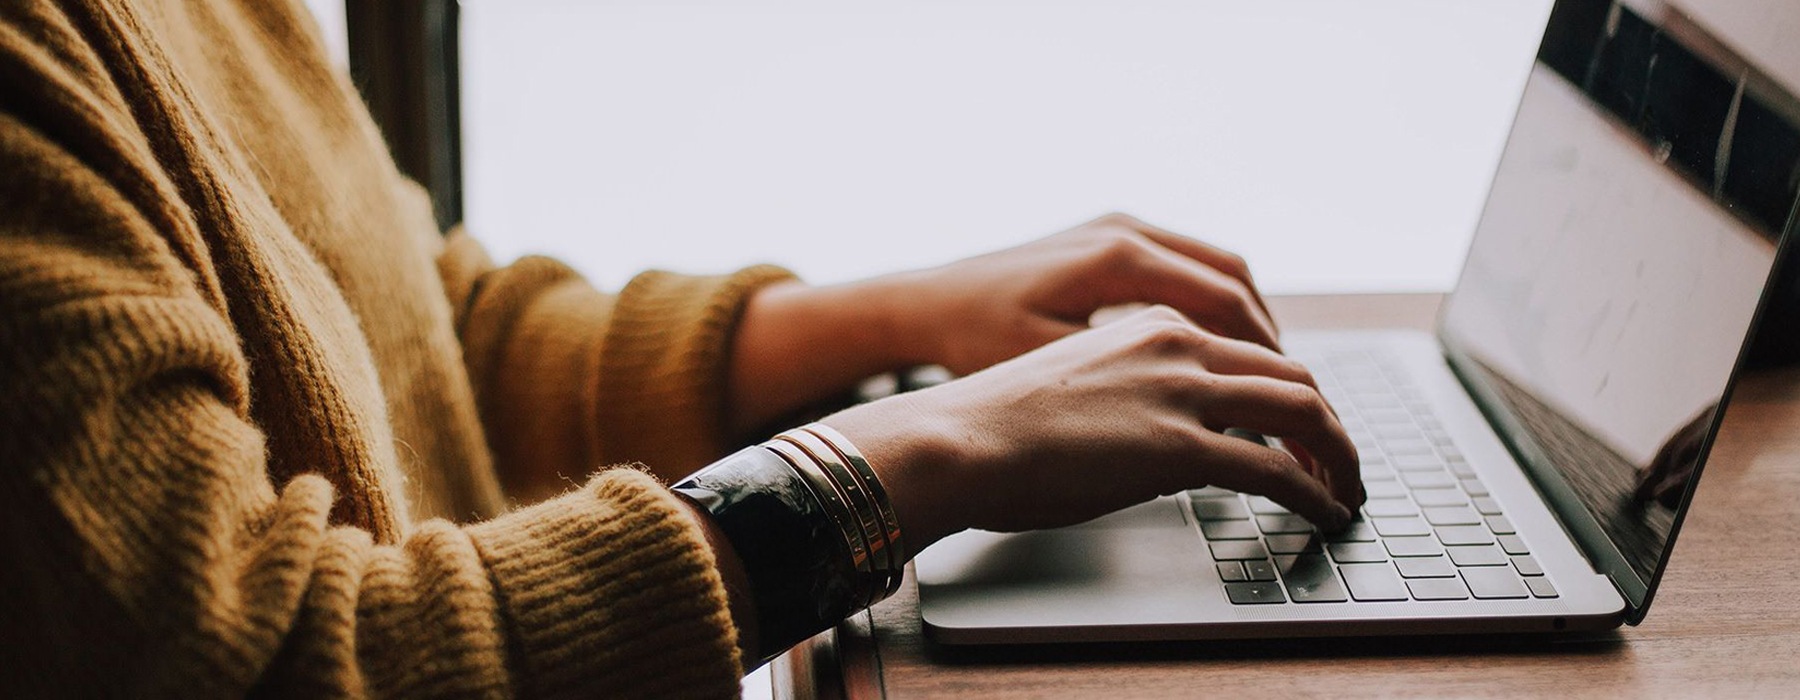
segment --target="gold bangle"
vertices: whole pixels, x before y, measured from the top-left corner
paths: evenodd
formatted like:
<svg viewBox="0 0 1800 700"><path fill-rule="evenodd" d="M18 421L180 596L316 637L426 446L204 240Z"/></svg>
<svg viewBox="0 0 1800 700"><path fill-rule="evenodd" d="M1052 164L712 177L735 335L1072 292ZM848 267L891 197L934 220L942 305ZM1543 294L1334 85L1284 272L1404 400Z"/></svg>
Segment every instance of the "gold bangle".
<svg viewBox="0 0 1800 700"><path fill-rule="evenodd" d="M842 490L820 464L791 442L775 439L762 443L762 447L772 450L798 472L813 490L838 528L851 552L853 565L860 580L856 582L857 591L855 595L858 610L873 604L875 583L879 577L873 568L869 541L857 523L858 518L846 502Z"/></svg>
<svg viewBox="0 0 1800 700"><path fill-rule="evenodd" d="M829 426L814 421L800 429L816 436L839 455L861 479L883 525L882 538L885 542L892 573L885 595L891 595L897 591L903 578L907 554L904 544L900 523L893 509L891 500L868 461L848 438Z"/></svg>
<svg viewBox="0 0 1800 700"><path fill-rule="evenodd" d="M838 450L814 433L801 429L786 431L778 435L777 439L788 441L804 451L827 470L838 484L844 488L847 500L853 507L863 528L863 533L869 543L873 568L877 575L879 588L885 592L891 584L892 573L897 569L891 550L891 542L886 535L887 529L862 478L853 472Z"/></svg>

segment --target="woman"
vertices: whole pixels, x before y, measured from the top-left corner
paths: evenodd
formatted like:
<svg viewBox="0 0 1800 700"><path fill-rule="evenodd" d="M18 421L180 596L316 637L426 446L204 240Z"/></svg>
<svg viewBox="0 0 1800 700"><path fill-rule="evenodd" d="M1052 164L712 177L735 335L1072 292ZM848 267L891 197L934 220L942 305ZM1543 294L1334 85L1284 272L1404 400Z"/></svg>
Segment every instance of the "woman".
<svg viewBox="0 0 1800 700"><path fill-rule="evenodd" d="M835 287L810 287L769 266L711 279L646 272L617 294L598 293L559 263L533 257L499 267L465 234L439 235L421 192L397 174L347 78L329 67L312 21L295 0L17 0L0 4L0 524L2 695L733 695L742 668L886 593L909 555L963 527L1010 530L1071 524L1164 493L1211 483L1266 495L1328 527L1343 525L1362 498L1353 450L1304 370L1277 353L1275 329L1237 257L1123 216L1109 216L1027 246L932 269ZM766 424L876 373L920 363L943 363L967 378L857 407L725 457ZM1220 435L1229 425L1285 437L1298 457ZM1091 312L1125 302L1158 305L1088 331Z"/></svg>

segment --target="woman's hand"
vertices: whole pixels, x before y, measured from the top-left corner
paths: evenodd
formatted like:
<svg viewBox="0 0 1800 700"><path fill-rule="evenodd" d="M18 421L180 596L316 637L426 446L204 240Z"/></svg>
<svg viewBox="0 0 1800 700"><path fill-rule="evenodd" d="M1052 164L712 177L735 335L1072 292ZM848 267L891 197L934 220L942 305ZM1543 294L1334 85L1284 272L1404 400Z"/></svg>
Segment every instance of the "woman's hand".
<svg viewBox="0 0 1800 700"><path fill-rule="evenodd" d="M899 335L927 344L922 355L958 374L969 374L1088 327L1090 316L1102 308L1128 304L1159 304L1171 307L1214 334L1278 349L1277 330L1256 289L1244 260L1233 254L1122 214L1111 214L1028 244L935 268L893 276L887 283L904 289L905 305L893 310Z"/></svg>
<svg viewBox="0 0 1800 700"><path fill-rule="evenodd" d="M864 449L889 492L909 541L917 548L964 528L1012 531L1074 524L1160 495L1210 485L1263 495L1329 529L1344 527L1364 498L1355 450L1304 368L1260 344L1229 338L1202 328L1175 311L1159 305L1102 327L1083 331L964 378L925 390L859 406L824 419ZM1283 439L1295 455L1221 434L1226 428L1243 428Z"/></svg>
<svg viewBox="0 0 1800 700"><path fill-rule="evenodd" d="M960 374L969 374L1085 328L1091 315L1099 309L1124 304L1162 304L1177 310L1214 334L1277 349L1277 332L1241 258L1206 244L1149 225L1125 215L1113 214L1028 244L934 268L823 288L793 283L766 288L750 300L737 335L731 361L728 396L731 431L742 437L791 411L843 391L863 378L912 365L941 364Z"/></svg>

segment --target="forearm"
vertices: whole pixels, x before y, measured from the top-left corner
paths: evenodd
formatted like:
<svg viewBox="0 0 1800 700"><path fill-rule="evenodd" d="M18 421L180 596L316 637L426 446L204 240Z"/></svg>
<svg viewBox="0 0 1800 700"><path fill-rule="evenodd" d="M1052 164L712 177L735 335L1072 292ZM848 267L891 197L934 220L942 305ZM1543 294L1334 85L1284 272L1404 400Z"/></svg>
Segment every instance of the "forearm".
<svg viewBox="0 0 1800 700"><path fill-rule="evenodd" d="M907 301L901 276L890 276L843 285L815 287L796 282L773 285L751 297L737 333L729 371L727 398L729 433L743 439L775 420L852 388L859 381L885 372L931 361L927 343L900 321L906 316Z"/></svg>

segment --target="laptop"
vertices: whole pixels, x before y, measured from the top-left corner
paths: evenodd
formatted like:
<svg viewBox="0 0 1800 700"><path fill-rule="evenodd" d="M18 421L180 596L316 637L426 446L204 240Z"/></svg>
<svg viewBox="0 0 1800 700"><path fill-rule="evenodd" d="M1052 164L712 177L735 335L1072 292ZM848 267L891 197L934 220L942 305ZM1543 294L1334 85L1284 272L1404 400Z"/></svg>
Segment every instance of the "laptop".
<svg viewBox="0 0 1800 700"><path fill-rule="evenodd" d="M935 642L950 645L1602 630L1645 619L1771 279L1783 235L1796 229L1796 183L1800 181L1800 100L1755 55L1716 38L1704 21L1659 0L1557 0L1458 284L1445 303L1435 331L1295 333L1283 339L1289 353L1309 365L1355 441L1370 498L1352 529L1327 536L1268 500L1210 487L1169 496L1071 528L1016 534L970 531L947 538L916 557L923 631ZM1764 21L1800 28L1800 6L1783 5Z"/></svg>

